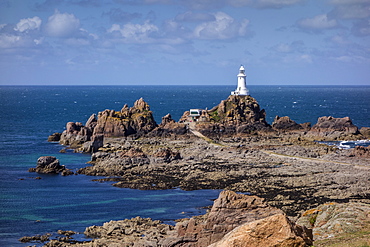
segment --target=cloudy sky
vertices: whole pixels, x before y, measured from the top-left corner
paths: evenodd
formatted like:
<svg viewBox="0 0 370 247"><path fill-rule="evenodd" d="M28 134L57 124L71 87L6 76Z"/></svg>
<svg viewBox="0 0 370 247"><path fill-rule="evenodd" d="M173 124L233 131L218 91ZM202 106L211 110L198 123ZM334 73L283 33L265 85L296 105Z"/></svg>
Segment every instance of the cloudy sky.
<svg viewBox="0 0 370 247"><path fill-rule="evenodd" d="M154 84L183 85L187 84L236 85L236 75L241 64L245 65L249 85L370 85L370 0L38 0L0 0L0 85L121 85Z"/></svg>

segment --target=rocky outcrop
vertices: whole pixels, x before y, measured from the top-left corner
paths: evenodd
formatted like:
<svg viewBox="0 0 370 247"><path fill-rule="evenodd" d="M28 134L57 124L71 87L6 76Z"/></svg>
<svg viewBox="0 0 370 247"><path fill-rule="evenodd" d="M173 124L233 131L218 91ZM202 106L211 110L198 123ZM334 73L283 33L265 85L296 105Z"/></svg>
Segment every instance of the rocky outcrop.
<svg viewBox="0 0 370 247"><path fill-rule="evenodd" d="M83 143L82 147L75 150L80 151L86 153L93 153L98 151L99 149L99 148L103 147L104 143L104 135L102 134L96 134L91 137L91 141L86 141L88 142Z"/></svg>
<svg viewBox="0 0 370 247"><path fill-rule="evenodd" d="M94 135L98 134L102 134L106 137L124 137L135 134L138 135L142 135L148 133L158 126L155 121L149 106L141 97L140 99L135 102L133 107L129 108L126 104L120 111L106 110L102 112L99 112L96 126L94 129Z"/></svg>
<svg viewBox="0 0 370 247"><path fill-rule="evenodd" d="M365 138L370 139L370 127L363 127L359 130L360 132Z"/></svg>
<svg viewBox="0 0 370 247"><path fill-rule="evenodd" d="M178 123L174 120L173 120L171 115L167 114L166 116L162 117L162 121L160 125L152 131L150 132L150 136L169 137L175 135L183 135L187 133L187 127L188 126L183 123Z"/></svg>
<svg viewBox="0 0 370 247"><path fill-rule="evenodd" d="M268 217L272 215L284 213L280 210L270 206L261 198L254 196L250 196L229 191L222 191L219 196L215 201L209 213L202 217L195 217L190 219L186 219L176 224L174 233L163 242L163 246L196 246L198 247L207 246L220 240L227 233L231 231L236 227L242 224Z"/></svg>
<svg viewBox="0 0 370 247"><path fill-rule="evenodd" d="M129 108L126 104L120 111L110 110L106 110L102 112L99 112L98 116L92 114L87 121L85 125L79 122L68 122L66 126L66 130L61 134L59 140L60 144L68 146L79 151L88 153L97 152L99 148L103 146L105 137L126 137L130 135L140 136L146 134L156 128L157 126L149 106L142 98L135 102L133 107ZM48 137L49 142L58 140L58 132Z"/></svg>
<svg viewBox="0 0 370 247"><path fill-rule="evenodd" d="M43 156L38 158L36 168L31 168L30 167L29 172L33 172L49 174L57 174L62 173L62 175L70 175L74 173L66 168L65 166L61 165L60 165L59 161L56 157L52 156Z"/></svg>
<svg viewBox="0 0 370 247"><path fill-rule="evenodd" d="M207 247L233 247L237 246L254 247L274 247L278 246L293 247L297 247L312 246L312 237L310 232L309 232L303 227L296 225L283 214L277 214L266 218L243 224L227 234L219 241Z"/></svg>
<svg viewBox="0 0 370 247"><path fill-rule="evenodd" d="M168 225L164 224L157 220L152 220L149 218L145 218L138 217L119 221L112 221L104 223L102 226L95 226L87 227L84 233L88 238L95 238L92 242L93 246L158 246L158 243L166 237L167 233L173 229L173 226Z"/></svg>
<svg viewBox="0 0 370 247"><path fill-rule="evenodd" d="M354 125L349 117L339 118L335 118L330 116L328 117L324 116L319 118L316 124L312 127L308 133L309 135L314 136L326 137L332 139L339 139L355 135L359 135L360 133L357 126Z"/></svg>
<svg viewBox="0 0 370 247"><path fill-rule="evenodd" d="M60 144L64 145L69 146L72 148L77 148L81 146L84 143L91 140L91 137L93 133L93 129L87 126L86 126L79 122L68 122L66 125L66 130L64 130L60 137Z"/></svg>
<svg viewBox="0 0 370 247"><path fill-rule="evenodd" d="M300 124L299 124L292 120L287 116L282 117L276 116L272 124L272 128L275 130L280 131L291 131L308 130L310 127L310 123Z"/></svg>
<svg viewBox="0 0 370 247"><path fill-rule="evenodd" d="M306 211L302 215L302 217L297 220L297 224L303 225L313 229L313 240L320 240L335 237L343 233L352 233L357 231L370 224L370 204L351 202L349 203L327 203Z"/></svg>
<svg viewBox="0 0 370 247"><path fill-rule="evenodd" d="M59 142L61 137L61 133L54 133L48 137L48 142Z"/></svg>
<svg viewBox="0 0 370 247"><path fill-rule="evenodd" d="M257 100L250 96L244 96L230 95L227 100L222 100L220 104L212 109L208 111L211 121L217 122L228 125L231 124L235 125L239 125L247 123L249 124L260 123L267 125L265 118L266 114L264 110L261 110Z"/></svg>
<svg viewBox="0 0 370 247"><path fill-rule="evenodd" d="M224 135L231 135L241 133L249 134L264 131L271 132L271 127L265 120L266 115L265 111L260 109L258 102L252 96L246 96L230 95L227 99L220 102L221 103L210 110L202 111L202 121L199 121L196 125L196 130L209 137ZM188 112L185 112L180 121L181 122L187 121Z"/></svg>

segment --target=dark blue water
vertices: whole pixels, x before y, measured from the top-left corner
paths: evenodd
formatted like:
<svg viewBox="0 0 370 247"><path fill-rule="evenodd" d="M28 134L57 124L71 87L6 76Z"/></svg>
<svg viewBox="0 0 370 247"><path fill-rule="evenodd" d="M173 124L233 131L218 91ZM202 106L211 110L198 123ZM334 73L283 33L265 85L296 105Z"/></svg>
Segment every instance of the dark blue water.
<svg viewBox="0 0 370 247"><path fill-rule="evenodd" d="M149 103L158 123L165 114L170 113L175 120L179 119L184 111L194 108L211 108L227 97L236 88L228 86L111 86L106 87L88 86L1 86L0 91L0 220L0 246L25 246L29 244L20 244L17 239L23 236L54 232L59 229L81 231L90 225L99 225L110 220L116 220L140 216L167 221L204 213L202 207L213 204L211 200L216 198L220 191L208 190L187 192L179 190L143 191L116 188L106 183L91 182L91 177L80 175L67 177L48 175L39 175L27 172L28 168L35 167L37 158L44 155L52 155L57 157L61 163L71 169L77 169L85 166L90 157L84 154L60 153L61 145L46 142L47 136L55 132L61 132L69 121L85 122L91 114L108 109L120 110L124 104L133 105L134 101L142 97ZM319 116L350 117L358 127L370 126L370 87L280 86L250 86L250 92L267 112L267 120L271 123L276 115L289 116L298 123L309 122L315 124ZM37 175L43 179L36 180Z"/></svg>

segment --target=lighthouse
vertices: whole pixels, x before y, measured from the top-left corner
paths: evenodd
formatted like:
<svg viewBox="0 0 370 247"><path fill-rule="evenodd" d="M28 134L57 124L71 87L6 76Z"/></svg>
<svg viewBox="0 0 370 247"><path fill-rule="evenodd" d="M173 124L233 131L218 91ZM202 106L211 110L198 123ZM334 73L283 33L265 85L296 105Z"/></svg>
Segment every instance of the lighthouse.
<svg viewBox="0 0 370 247"><path fill-rule="evenodd" d="M231 95L249 95L249 92L247 88L246 87L246 77L245 70L242 64L239 70L239 74L237 75L238 79L237 89L236 90L231 92Z"/></svg>

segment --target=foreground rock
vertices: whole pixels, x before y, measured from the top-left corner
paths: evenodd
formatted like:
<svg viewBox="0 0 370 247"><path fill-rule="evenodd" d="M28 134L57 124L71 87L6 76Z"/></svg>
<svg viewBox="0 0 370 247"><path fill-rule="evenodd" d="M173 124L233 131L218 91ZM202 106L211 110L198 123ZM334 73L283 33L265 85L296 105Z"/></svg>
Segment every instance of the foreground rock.
<svg viewBox="0 0 370 247"><path fill-rule="evenodd" d="M101 226L95 226L87 227L84 233L88 238L95 238L89 242L79 243L69 241L54 240L50 241L46 246L149 246L195 247L212 246L228 246L223 244L228 240L223 237L228 233L235 239L235 235L242 239L250 241L258 236L264 238L264 241L256 241L263 246L274 246L273 243L282 242L286 247L293 246L308 246L312 244L312 239L311 232L304 227L298 226L293 223L278 209L270 206L262 199L257 197L240 194L230 191L223 191L215 201L211 209L207 214L187 219L183 219L178 222L175 227L169 225L163 224L159 221L137 217L130 220L112 221L105 223ZM242 244L233 246L255 246ZM247 232L241 229L249 229Z"/></svg>
<svg viewBox="0 0 370 247"><path fill-rule="evenodd" d="M56 157L52 156L43 156L38 158L36 168L31 168L30 167L29 172L33 172L49 174L57 174L61 173L63 175L69 175L73 174L73 172L69 170L64 166L60 165L59 161Z"/></svg>
<svg viewBox="0 0 370 247"><path fill-rule="evenodd" d="M196 246L198 247L207 246L221 240L225 234L231 231L237 227L243 224L257 221L273 215L281 215L281 219L286 220L286 216L284 216L282 211L276 208L270 206L262 199L255 196L251 196L240 194L230 191L223 191L215 201L209 213L208 213L202 217L194 217L190 219L186 219L176 224L173 236L171 236L164 240L163 245L166 246ZM308 231L306 236L306 228L300 228L301 230L299 234L297 231L295 236L301 236L302 242L306 241L309 245L311 242ZM269 235L273 235L281 229L277 228L269 228L270 232ZM305 243L300 246L306 246Z"/></svg>
<svg viewBox="0 0 370 247"><path fill-rule="evenodd" d="M313 229L313 236L314 240L321 240L336 237L343 233L353 233L358 231L365 227L370 225L370 204L358 203L351 202L353 203L327 203L319 206L319 207L311 209L303 213L302 217L298 219L297 223Z"/></svg>
<svg viewBox="0 0 370 247"><path fill-rule="evenodd" d="M292 222L283 214L278 214L269 217L248 223L243 224L227 234L219 241L213 244L209 245L209 247L233 247L237 246L254 247L265 247L288 246L300 247L309 246L312 244L311 237L307 235L307 233L303 227L296 225Z"/></svg>

